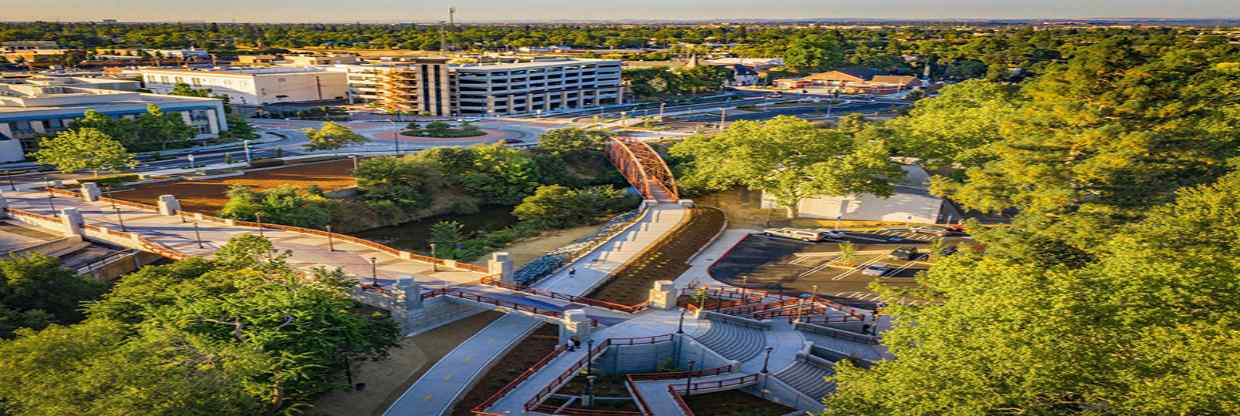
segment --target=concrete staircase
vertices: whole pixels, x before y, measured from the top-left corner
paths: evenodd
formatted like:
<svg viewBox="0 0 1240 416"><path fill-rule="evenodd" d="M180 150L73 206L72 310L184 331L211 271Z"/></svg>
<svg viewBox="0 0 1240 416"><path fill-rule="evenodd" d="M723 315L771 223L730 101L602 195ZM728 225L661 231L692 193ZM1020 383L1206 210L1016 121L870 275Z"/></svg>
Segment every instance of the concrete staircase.
<svg viewBox="0 0 1240 416"><path fill-rule="evenodd" d="M791 366L774 376L800 392L812 398L821 399L834 390L835 384L824 379L833 373L832 369L822 367L806 361L797 361Z"/></svg>
<svg viewBox="0 0 1240 416"><path fill-rule="evenodd" d="M718 321L710 321L710 329L701 335L694 337L697 341L719 354L729 359L744 362L749 360L758 355L765 345L765 334L761 330L749 328Z"/></svg>

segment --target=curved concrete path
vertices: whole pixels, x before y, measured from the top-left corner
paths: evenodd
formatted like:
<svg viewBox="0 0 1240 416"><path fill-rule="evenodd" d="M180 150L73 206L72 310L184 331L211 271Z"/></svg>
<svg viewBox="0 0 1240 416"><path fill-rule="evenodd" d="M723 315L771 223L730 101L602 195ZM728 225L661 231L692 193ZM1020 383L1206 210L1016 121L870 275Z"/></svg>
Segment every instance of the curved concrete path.
<svg viewBox="0 0 1240 416"><path fill-rule="evenodd" d="M433 366L383 413L387 416L441 415L450 413L457 399L507 351L542 322L530 317L509 314L485 328L479 334L463 343ZM677 204L663 203L649 209L642 218L590 253L577 260L568 268L541 280L534 287L571 295L585 295L604 282L609 275L673 229L685 218L686 209ZM575 275L569 276L569 269L576 269Z"/></svg>

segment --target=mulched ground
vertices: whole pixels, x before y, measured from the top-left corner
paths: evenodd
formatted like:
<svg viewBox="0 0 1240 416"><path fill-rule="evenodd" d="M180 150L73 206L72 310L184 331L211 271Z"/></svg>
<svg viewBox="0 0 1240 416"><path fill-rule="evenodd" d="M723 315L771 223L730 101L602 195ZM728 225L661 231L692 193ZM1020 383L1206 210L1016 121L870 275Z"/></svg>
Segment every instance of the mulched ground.
<svg viewBox="0 0 1240 416"><path fill-rule="evenodd" d="M480 380L455 406L451 414L455 416L472 416L472 408L481 403L505 386L554 350L558 343L558 326L547 324L543 324L530 335L520 342L503 357L497 361L496 365L483 376Z"/></svg>
<svg viewBox="0 0 1240 416"><path fill-rule="evenodd" d="M694 413L698 415L725 416L780 416L791 412L795 409L772 402L739 390L731 390L722 392L688 396L683 398Z"/></svg>
<svg viewBox="0 0 1240 416"><path fill-rule="evenodd" d="M690 212L690 220L675 231L674 236L666 239L650 250L650 254L639 260L628 265L590 295L591 298L628 305L638 304L647 300L649 291L657 280L673 280L689 269L688 259L713 238L724 224L724 214L720 210L712 208L695 208Z"/></svg>
<svg viewBox="0 0 1240 416"><path fill-rule="evenodd" d="M287 185L304 188L316 185L325 191L331 191L356 186L356 180L352 175L354 162L350 159L301 164L275 169L254 172L242 176L196 181L183 181L139 186L134 189L116 192L110 195L119 199L150 204L155 204L160 195L169 194L177 196L184 210L209 214L215 214L227 201L226 191L233 185L244 185L260 191Z"/></svg>

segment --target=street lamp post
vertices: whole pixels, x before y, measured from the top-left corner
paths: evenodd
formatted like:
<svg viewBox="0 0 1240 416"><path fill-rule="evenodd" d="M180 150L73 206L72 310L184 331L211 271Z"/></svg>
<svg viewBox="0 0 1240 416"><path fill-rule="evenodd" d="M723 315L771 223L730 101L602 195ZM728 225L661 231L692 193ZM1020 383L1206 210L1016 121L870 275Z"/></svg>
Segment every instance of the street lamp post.
<svg viewBox="0 0 1240 416"><path fill-rule="evenodd" d="M127 232L126 226L123 221L123 218L119 209L113 201L112 207L117 217L118 222L123 232Z"/></svg>
<svg viewBox="0 0 1240 416"><path fill-rule="evenodd" d="M683 334L683 326L684 320L687 310L688 309L682 308L680 314L677 333L679 334Z"/></svg>
<svg viewBox="0 0 1240 416"><path fill-rule="evenodd" d="M243 143L243 147L245 155L246 161L247 163L251 162L251 153L249 145L250 144L250 140L244 140Z"/></svg>
<svg viewBox="0 0 1240 416"><path fill-rule="evenodd" d="M720 108L721 115L720 118L719 129L720 131L724 130L726 121L726 108Z"/></svg>
<svg viewBox="0 0 1240 416"><path fill-rule="evenodd" d="M257 226L260 238L261 237L265 236L264 235L262 219L262 213L256 213L256 218Z"/></svg>
<svg viewBox="0 0 1240 416"><path fill-rule="evenodd" d="M659 109L658 121L663 123L664 119L664 115L666 104L666 102L660 102Z"/></svg>
<svg viewBox="0 0 1240 416"><path fill-rule="evenodd" d="M588 376L592 375L592 363L593 343L594 343L593 339L587 339L587 346L586 375Z"/></svg>
<svg viewBox="0 0 1240 416"><path fill-rule="evenodd" d="M199 225L197 221L196 220L193 224L194 228L195 236L197 243L199 249L204 248L199 229Z"/></svg>
<svg viewBox="0 0 1240 416"><path fill-rule="evenodd" d="M768 346L765 350L766 355L765 355L763 368L761 372L765 374L769 372L768 369L770 355L774 348L770 346Z"/></svg>
<svg viewBox="0 0 1240 416"><path fill-rule="evenodd" d="M329 252L334 252L334 246L332 230L332 226L329 224L325 226L326 228L327 235L329 246Z"/></svg>
<svg viewBox="0 0 1240 416"><path fill-rule="evenodd" d="M47 183L48 198L49 206L53 216L57 215L56 214L56 209L54 203L54 195L52 189L52 184L48 176L43 177Z"/></svg>
<svg viewBox="0 0 1240 416"><path fill-rule="evenodd" d="M436 251L437 245L433 242L429 244L431 256L432 258L436 258ZM437 272L437 263L435 260L431 260L431 266L432 272Z"/></svg>
<svg viewBox="0 0 1240 416"><path fill-rule="evenodd" d="M741 299L742 303L747 302L747 285L748 275L744 275L742 278L741 295Z"/></svg>
<svg viewBox="0 0 1240 416"><path fill-rule="evenodd" d="M377 257L370 257L369 260L372 266L372 286L378 286L377 281Z"/></svg>

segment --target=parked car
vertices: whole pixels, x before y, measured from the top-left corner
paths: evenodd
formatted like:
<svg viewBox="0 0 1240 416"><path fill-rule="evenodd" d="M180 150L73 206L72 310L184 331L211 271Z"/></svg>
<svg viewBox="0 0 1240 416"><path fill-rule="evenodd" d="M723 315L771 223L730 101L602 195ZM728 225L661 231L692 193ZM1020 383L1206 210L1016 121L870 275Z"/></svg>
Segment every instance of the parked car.
<svg viewBox="0 0 1240 416"><path fill-rule="evenodd" d="M941 237L952 235L952 231L944 227L938 226L917 226L910 228L910 231L917 233L934 235Z"/></svg>
<svg viewBox="0 0 1240 416"><path fill-rule="evenodd" d="M872 264L865 267L861 272L863 275L872 276L885 276L891 274L895 269L890 266L883 264Z"/></svg>
<svg viewBox="0 0 1240 416"><path fill-rule="evenodd" d="M501 141L506 144L524 144L525 142L521 140L512 138L506 138Z"/></svg>
<svg viewBox="0 0 1240 416"><path fill-rule="evenodd" d="M928 255L929 254L918 251L916 247L899 247L891 252L888 256L893 259L908 261L918 260Z"/></svg>
<svg viewBox="0 0 1240 416"><path fill-rule="evenodd" d="M944 248L940 251L940 255L945 257L956 253L958 250L957 246L948 246Z"/></svg>
<svg viewBox="0 0 1240 416"><path fill-rule="evenodd" d="M810 242L816 242L821 241L825 238L824 233L815 230L811 230L791 228L775 228L764 230L764 235L778 237L794 239Z"/></svg>

